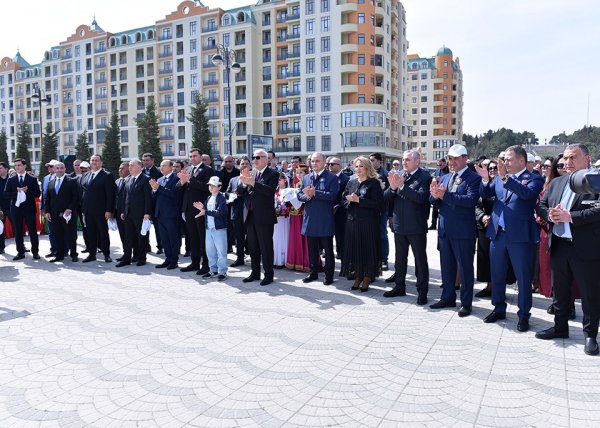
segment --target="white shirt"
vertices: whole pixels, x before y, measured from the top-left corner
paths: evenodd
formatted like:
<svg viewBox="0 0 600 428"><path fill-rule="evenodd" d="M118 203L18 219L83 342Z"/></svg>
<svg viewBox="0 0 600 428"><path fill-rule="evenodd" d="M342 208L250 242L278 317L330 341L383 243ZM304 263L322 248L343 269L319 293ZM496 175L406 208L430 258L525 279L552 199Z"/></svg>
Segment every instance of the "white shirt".
<svg viewBox="0 0 600 428"><path fill-rule="evenodd" d="M211 194L207 202L206 209L207 210L215 211L216 207L216 200L217 196ZM215 221L213 216L206 216L207 225L208 229L215 229Z"/></svg>

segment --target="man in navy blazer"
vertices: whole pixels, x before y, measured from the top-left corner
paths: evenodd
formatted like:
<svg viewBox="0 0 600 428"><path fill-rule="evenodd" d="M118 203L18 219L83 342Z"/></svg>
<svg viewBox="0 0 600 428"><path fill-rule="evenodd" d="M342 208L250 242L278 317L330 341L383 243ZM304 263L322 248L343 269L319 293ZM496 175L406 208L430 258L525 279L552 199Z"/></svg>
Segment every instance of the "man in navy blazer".
<svg viewBox="0 0 600 428"><path fill-rule="evenodd" d="M417 278L416 288L418 292L417 305L423 305L427 303L429 276L429 270L426 251L429 210L430 205L429 200L432 177L428 172L420 167L421 156L419 152L413 149L403 153L403 169L396 173L389 173L388 178L390 186L384 193L385 198L391 203L393 211L393 227L396 251L395 266L395 288L385 292L384 297L406 296L406 279L409 246L412 250L415 260L415 271Z"/></svg>
<svg viewBox="0 0 600 428"><path fill-rule="evenodd" d="M23 225L25 224L29 232L32 256L36 260L40 258L39 253L39 239L37 233L35 215L36 217L36 203L35 198L40 197L41 191L38 182L36 178L27 173L26 168L27 165L25 159L17 158L14 163L17 174L9 178L6 183L5 192L5 197L10 199L10 216L14 228L17 253L13 260L20 260L25 257L24 236L24 230ZM26 200L17 206L16 203L18 194L22 192L25 194Z"/></svg>
<svg viewBox="0 0 600 428"><path fill-rule="evenodd" d="M345 224L346 226L347 215L345 207L343 203L344 200L342 196L350 177L342 172L342 164L340 158L334 157L329 159L327 164L329 171L337 177L338 183L338 192L334 204L335 239L336 243L336 258L341 259L343 254L344 246Z"/></svg>
<svg viewBox="0 0 600 428"><path fill-rule="evenodd" d="M430 202L439 208L438 245L440 253L442 284L443 291L440 300L436 303L429 306L433 309L437 309L456 306L456 295L455 284L457 272L460 272L461 284L460 292L461 306L458 312L459 317L464 317L470 315L472 306L474 279L474 257L477 232L475 216L475 207L479 198L479 188L482 178L476 173L467 167L468 158L466 149L463 145L457 144L449 148L448 161L451 173L442 176L439 180L433 180L430 189Z"/></svg>
<svg viewBox="0 0 600 428"><path fill-rule="evenodd" d="M152 194L155 202L154 217L160 230L159 234L162 240L165 256L165 261L161 264L157 265L156 268L166 268L170 270L177 268L180 244L180 240L178 232L178 221L179 213L178 196L179 192L176 187L179 178L173 172L173 162L170 160L163 160L160 165L160 170L163 176L157 180L150 179L150 185L152 189Z"/></svg>
<svg viewBox="0 0 600 428"><path fill-rule="evenodd" d="M301 234L307 237L310 272L308 276L303 279L304 284L318 279L318 270L319 248L323 248L325 255L325 276L324 285L329 285L333 283L333 278L335 261L333 250L333 237L335 233L334 206L338 193L339 185L337 177L326 169L326 155L316 151L311 157L312 172L304 177L302 183L302 190L298 195L298 199L304 203L304 212Z"/></svg>
<svg viewBox="0 0 600 428"><path fill-rule="evenodd" d="M496 196L486 234L490 241L490 250L492 285L492 303L496 309L483 320L488 324L506 318L506 275L510 259L518 282L518 318L517 331L524 332L529 329L529 321L532 298L533 260L535 249L535 244L539 242L539 230L534 217L536 202L544 182L541 176L528 171L526 166L527 154L523 147L516 145L505 149L505 162L498 162L498 175L491 183L487 169L476 166L477 172L482 178L480 190L481 197L485 199Z"/></svg>

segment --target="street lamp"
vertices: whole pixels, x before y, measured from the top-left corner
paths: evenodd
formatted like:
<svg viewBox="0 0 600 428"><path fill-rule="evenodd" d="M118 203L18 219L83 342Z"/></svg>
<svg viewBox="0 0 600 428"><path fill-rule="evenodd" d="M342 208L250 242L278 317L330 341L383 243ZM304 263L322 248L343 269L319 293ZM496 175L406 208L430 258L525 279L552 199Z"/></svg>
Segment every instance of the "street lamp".
<svg viewBox="0 0 600 428"><path fill-rule="evenodd" d="M39 109L39 116L40 138L40 148L41 150L42 142L43 131L42 124L42 105L49 105L51 102L51 97L44 92L40 88L39 84L35 83L33 88L33 92L31 96L32 103L38 103ZM42 92L44 93L42 97Z"/></svg>
<svg viewBox="0 0 600 428"><path fill-rule="evenodd" d="M235 74L239 73L241 71L241 67L239 63L235 62L235 51L220 43L217 47L218 53L212 56L212 63L217 66L222 66L225 68L227 79L227 90L228 106L227 117L229 128L229 155L232 155L232 144L233 128L231 125L231 87L230 83L231 71Z"/></svg>

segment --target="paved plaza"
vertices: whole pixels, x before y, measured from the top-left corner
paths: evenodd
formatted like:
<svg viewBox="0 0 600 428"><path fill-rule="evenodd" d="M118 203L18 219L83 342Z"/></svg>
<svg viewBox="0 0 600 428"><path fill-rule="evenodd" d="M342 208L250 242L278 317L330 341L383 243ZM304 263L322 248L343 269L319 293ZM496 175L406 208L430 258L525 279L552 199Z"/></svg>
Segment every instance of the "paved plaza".
<svg viewBox="0 0 600 428"><path fill-rule="evenodd" d="M6 254L0 257L0 427L158 426L163 427L194 426L358 426L362 427L413 426L596 426L600 420L600 359L584 355L580 308L577 304L578 320L571 323L571 339L546 341L534 339L534 333L551 325L552 317L544 312L550 301L535 293L530 332L517 333L516 292L510 287L507 320L488 326L481 321L491 310L489 299L475 299L473 316L459 319L455 310L435 310L417 306L413 275L409 280L409 296L386 300L383 279L377 280L368 293L350 292L351 282L344 279L326 287L320 282L302 284L303 273L276 270L276 282L266 287L241 283L249 269L232 269L226 283L204 281L193 274L154 268L162 259L149 254L147 266L116 269L115 264L33 261L29 253L24 261L13 263L14 241L9 241ZM430 303L440 296L439 259L435 232L429 234L428 250L431 273ZM41 255L49 252L47 237L41 237ZM119 237L111 232L114 244ZM117 257L121 250L113 245Z"/></svg>

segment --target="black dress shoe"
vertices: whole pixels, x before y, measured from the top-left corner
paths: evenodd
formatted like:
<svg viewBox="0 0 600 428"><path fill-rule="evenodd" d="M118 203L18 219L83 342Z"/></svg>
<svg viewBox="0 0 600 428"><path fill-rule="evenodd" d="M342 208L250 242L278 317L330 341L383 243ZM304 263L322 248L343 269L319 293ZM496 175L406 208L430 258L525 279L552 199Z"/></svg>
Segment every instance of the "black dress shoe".
<svg viewBox="0 0 600 428"><path fill-rule="evenodd" d="M592 337L586 337L584 350L585 354L590 355L598 355L599 351L599 347L597 341L597 339Z"/></svg>
<svg viewBox="0 0 600 428"><path fill-rule="evenodd" d="M461 317L466 317L470 315L472 311L471 307L461 306L458 311L458 316Z"/></svg>
<svg viewBox="0 0 600 428"><path fill-rule="evenodd" d="M303 283L309 283L318 279L318 275L316 274L311 273L302 280Z"/></svg>
<svg viewBox="0 0 600 428"><path fill-rule="evenodd" d="M25 258L25 255L22 253L20 253L15 256L14 256L12 260L15 261L17 261Z"/></svg>
<svg viewBox="0 0 600 428"><path fill-rule="evenodd" d="M235 267L244 265L245 263L243 259L237 259L229 266L234 267Z"/></svg>
<svg viewBox="0 0 600 428"><path fill-rule="evenodd" d="M394 283L395 281L396 274L395 273L393 274L389 277L384 280L385 283Z"/></svg>
<svg viewBox="0 0 600 428"><path fill-rule="evenodd" d="M136 262L136 266L142 266L146 265L146 260L139 260Z"/></svg>
<svg viewBox="0 0 600 428"><path fill-rule="evenodd" d="M122 261L124 258L123 256L116 258L115 260L118 262Z"/></svg>
<svg viewBox="0 0 600 428"><path fill-rule="evenodd" d="M197 271L196 274L199 275L203 275L211 271L210 270L208 267L203 267Z"/></svg>
<svg viewBox="0 0 600 428"><path fill-rule="evenodd" d="M575 308L576 307L572 306L569 313L569 320L575 320L576 318L576 313Z"/></svg>
<svg viewBox="0 0 600 428"><path fill-rule="evenodd" d="M198 270L198 266L196 265L191 264L187 266L180 269L181 272L189 272Z"/></svg>
<svg viewBox="0 0 600 428"><path fill-rule="evenodd" d="M247 283L255 281L260 280L260 275L256 275L252 274L251 275L247 277L242 280L245 283Z"/></svg>
<svg viewBox="0 0 600 428"><path fill-rule="evenodd" d="M95 261L97 260L95 256L89 256L87 257L81 262L86 263L90 262Z"/></svg>
<svg viewBox="0 0 600 428"><path fill-rule="evenodd" d="M428 302L427 296L425 295L419 295L417 299L417 305L422 306L426 305Z"/></svg>
<svg viewBox="0 0 600 428"><path fill-rule="evenodd" d="M36 253L32 255L32 257L34 260L38 260L40 259L40 255L37 253Z"/></svg>
<svg viewBox="0 0 600 428"><path fill-rule="evenodd" d="M273 282L273 278L267 277L265 277L260 283L261 286L265 286L271 284Z"/></svg>
<svg viewBox="0 0 600 428"><path fill-rule="evenodd" d="M432 225L427 229L432 230L436 230L436 225Z"/></svg>
<svg viewBox="0 0 600 428"><path fill-rule="evenodd" d="M521 332L525 332L529 330L529 320L525 318L520 318L517 325L517 331Z"/></svg>
<svg viewBox="0 0 600 428"><path fill-rule="evenodd" d="M164 262L160 264L155 266L156 269L165 268L169 266L169 263L165 261L166 262Z"/></svg>
<svg viewBox="0 0 600 428"><path fill-rule="evenodd" d="M58 257L56 257L54 258L50 260L49 259L49 263L53 263L61 261L64 261L64 257L60 258Z"/></svg>
<svg viewBox="0 0 600 428"><path fill-rule="evenodd" d="M45 259L46 258L56 257L56 253L55 252L51 252L51 253L45 255Z"/></svg>
<svg viewBox="0 0 600 428"><path fill-rule="evenodd" d="M382 271L386 271L389 270L388 262L382 262Z"/></svg>
<svg viewBox="0 0 600 428"><path fill-rule="evenodd" d="M323 284L327 286L327 285L331 285L335 282L334 281L331 277L330 279L325 279L323 282Z"/></svg>
<svg viewBox="0 0 600 428"><path fill-rule="evenodd" d="M158 255L164 254L162 253L164 252L162 248L159 248L156 253Z"/></svg>
<svg viewBox="0 0 600 428"><path fill-rule="evenodd" d="M191 253L190 251L186 251L184 254L184 257L190 257Z"/></svg>
<svg viewBox="0 0 600 428"><path fill-rule="evenodd" d="M441 300L431 305L430 306L431 309L440 309L448 307L456 307L456 302L454 301L447 301Z"/></svg>
<svg viewBox="0 0 600 428"><path fill-rule="evenodd" d="M506 315L505 313L501 313L494 311L492 311L489 315L484 318L484 323L494 323L498 321L499 320L504 320L506 319Z"/></svg>
<svg viewBox="0 0 600 428"><path fill-rule="evenodd" d="M114 266L118 268L126 266L131 265L131 262L123 260L122 261L117 263L117 264Z"/></svg>
<svg viewBox="0 0 600 428"><path fill-rule="evenodd" d="M72 262L77 262L79 261L78 256L72 256L71 258Z"/></svg>
<svg viewBox="0 0 600 428"><path fill-rule="evenodd" d="M172 264L168 266L167 265L167 270L173 270L178 268L178 265L176 264Z"/></svg>
<svg viewBox="0 0 600 428"><path fill-rule="evenodd" d="M569 334L567 330L567 332L557 332L554 327L550 327L550 328L537 332L535 335L536 338L544 340L549 340L557 338L569 338Z"/></svg>
<svg viewBox="0 0 600 428"><path fill-rule="evenodd" d="M111 263L113 261L111 257L109 256L105 256L104 260L106 264L107 263Z"/></svg>
<svg viewBox="0 0 600 428"><path fill-rule="evenodd" d="M475 297L481 298L490 297L491 295L491 289L487 288L484 288L475 294Z"/></svg>
<svg viewBox="0 0 600 428"><path fill-rule="evenodd" d="M551 315L555 315L555 309L553 304L552 304L548 307L546 312Z"/></svg>
<svg viewBox="0 0 600 428"><path fill-rule="evenodd" d="M89 253L89 250L86 248L81 251L83 253Z"/></svg>
<svg viewBox="0 0 600 428"><path fill-rule="evenodd" d="M406 292L404 287L400 288L394 288L385 292L384 292L383 296L388 298L406 296Z"/></svg>
<svg viewBox="0 0 600 428"><path fill-rule="evenodd" d="M2 248L0 248L0 255L5 253L5 250Z"/></svg>

